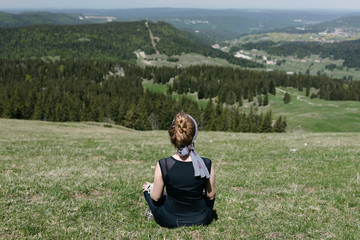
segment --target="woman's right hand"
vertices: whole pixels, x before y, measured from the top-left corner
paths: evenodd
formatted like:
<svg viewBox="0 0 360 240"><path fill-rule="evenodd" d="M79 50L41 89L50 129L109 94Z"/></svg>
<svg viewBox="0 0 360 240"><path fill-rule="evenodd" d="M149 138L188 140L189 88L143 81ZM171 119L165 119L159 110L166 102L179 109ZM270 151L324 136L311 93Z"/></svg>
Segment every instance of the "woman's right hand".
<svg viewBox="0 0 360 240"><path fill-rule="evenodd" d="M143 188L142 186L143 192L147 191L148 187L153 183L147 182L144 184L143 183Z"/></svg>

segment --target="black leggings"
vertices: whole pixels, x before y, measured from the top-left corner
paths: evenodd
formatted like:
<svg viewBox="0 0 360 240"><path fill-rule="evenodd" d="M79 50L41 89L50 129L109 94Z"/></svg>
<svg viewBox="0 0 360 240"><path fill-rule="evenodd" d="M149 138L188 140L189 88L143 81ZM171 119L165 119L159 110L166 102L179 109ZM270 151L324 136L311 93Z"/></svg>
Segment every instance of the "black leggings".
<svg viewBox="0 0 360 240"><path fill-rule="evenodd" d="M207 200L204 193L204 196L207 208L209 212L208 217L209 218L204 221L194 222L184 222L180 221L173 216L164 216L164 214L163 210L164 210L163 206L166 199L166 193L164 194L163 195L159 201L155 201L151 198L149 193L146 191L144 194L145 199L147 202L156 222L160 225L164 227L172 228L184 226L199 225L205 225L209 224L212 220L213 216L214 215L213 210L215 199L211 200Z"/></svg>

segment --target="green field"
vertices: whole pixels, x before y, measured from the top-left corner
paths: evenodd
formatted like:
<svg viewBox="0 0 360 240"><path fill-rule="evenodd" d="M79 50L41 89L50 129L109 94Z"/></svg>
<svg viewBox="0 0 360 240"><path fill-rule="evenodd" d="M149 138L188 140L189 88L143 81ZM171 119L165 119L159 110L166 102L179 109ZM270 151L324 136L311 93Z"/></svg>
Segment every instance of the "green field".
<svg viewBox="0 0 360 240"><path fill-rule="evenodd" d="M155 92L166 94L167 92L167 85L165 84L159 84L153 83L153 81L144 80L142 84L144 88L145 89ZM185 96L193 100L198 102L199 107L205 107L208 101L209 100L203 99L198 99L197 95L196 93L190 94L183 94L181 95L174 93L172 95L173 98L178 100L179 99L183 96Z"/></svg>
<svg viewBox="0 0 360 240"><path fill-rule="evenodd" d="M311 99L305 96L305 88L302 92L292 88L278 88L276 96L269 95L269 105L260 109L266 110L271 109L275 117L281 115L286 117L288 126L287 131L290 132L360 132L360 102L356 101L327 101L320 99ZM283 99L285 91L289 92L292 100L289 104L284 104ZM316 91L313 88L312 91Z"/></svg>
<svg viewBox="0 0 360 240"><path fill-rule="evenodd" d="M265 113L270 110L272 111L274 120L281 116L286 117L287 121L287 132L342 132L360 132L360 102L356 101L327 101L320 99L311 99L305 96L306 90L301 91L291 88L277 88L277 96L269 95L269 105L264 107L259 107L257 111ZM144 88L156 92L166 93L166 85L159 84L155 84L150 81L144 81L143 84ZM205 107L208 100L204 99L198 100L196 93L187 95L186 96L198 102L200 107ZM284 104L283 100L284 94L286 91L290 93L292 100L289 104ZM246 112L254 105L254 102L248 103L246 100L243 105L242 110ZM177 99L182 96L174 93L173 97ZM315 92L318 90L312 89L310 93Z"/></svg>
<svg viewBox="0 0 360 240"><path fill-rule="evenodd" d="M311 75L316 76L319 74L328 76L332 78L336 78L340 79L352 77L353 80L360 80L360 71L356 69L352 68L343 67L344 60L337 60L329 58L322 58L317 55L308 56L302 59L292 56L275 56L268 54L264 51L256 50L251 50L249 51L243 51L242 53L243 55L251 57L252 61L256 59L256 62L264 64L267 70L276 70L284 72L300 73L305 75L307 72ZM334 64L338 67L333 70L326 69L325 67L330 64ZM281 65L276 65L277 60L284 61ZM262 57L266 57L269 61L263 61ZM255 58L260 56L260 59Z"/></svg>
<svg viewBox="0 0 360 240"><path fill-rule="evenodd" d="M355 40L360 39L360 32L356 31L352 33L348 33L348 36L342 35L341 34L337 35L333 34L313 33L288 33L278 32L255 34L248 34L243 36L238 39L231 41L233 45L234 44L238 43L257 42L266 40L276 42L294 42L299 41L308 42L331 41L342 41Z"/></svg>
<svg viewBox="0 0 360 240"><path fill-rule="evenodd" d="M200 154L213 160L216 174L217 193L215 207L219 218L207 227L189 227L171 230L159 227L156 223L145 220L144 213L146 206L141 189L142 183L151 180L157 160L175 153L165 130L141 132L117 126L110 127L99 123L61 123L0 119L0 239L200 239L262 239L266 238L285 239L360 239L360 133L310 133L254 134L214 132L200 132L197 143L197 149Z"/></svg>
<svg viewBox="0 0 360 240"><path fill-rule="evenodd" d="M192 65L206 65L229 66L237 66L229 63L226 59L207 57L199 54L193 53L183 53L180 55L175 55L171 57L180 59L176 62L170 62L166 60L168 60L168 56L164 54L141 55L139 51L136 54L138 58L137 60L137 64L142 67L149 66L157 66L180 67L188 67Z"/></svg>

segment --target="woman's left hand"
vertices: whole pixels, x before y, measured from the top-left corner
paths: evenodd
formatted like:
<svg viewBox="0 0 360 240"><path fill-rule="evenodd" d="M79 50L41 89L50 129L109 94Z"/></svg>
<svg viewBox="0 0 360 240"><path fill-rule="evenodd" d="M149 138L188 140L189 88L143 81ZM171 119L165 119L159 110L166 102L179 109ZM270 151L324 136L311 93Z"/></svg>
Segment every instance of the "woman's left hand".
<svg viewBox="0 0 360 240"><path fill-rule="evenodd" d="M153 183L147 182L144 184L143 183L143 188L142 186L143 192L147 191L148 187Z"/></svg>

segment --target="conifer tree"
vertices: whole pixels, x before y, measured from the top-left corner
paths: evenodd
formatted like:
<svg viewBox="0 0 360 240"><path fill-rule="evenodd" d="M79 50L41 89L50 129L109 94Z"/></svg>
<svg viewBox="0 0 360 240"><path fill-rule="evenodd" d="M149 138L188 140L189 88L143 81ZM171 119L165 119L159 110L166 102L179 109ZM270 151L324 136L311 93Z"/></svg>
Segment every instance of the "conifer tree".
<svg viewBox="0 0 360 240"><path fill-rule="evenodd" d="M258 106L262 106L263 104L262 98L261 95L258 95L257 99L258 103Z"/></svg>
<svg viewBox="0 0 360 240"><path fill-rule="evenodd" d="M282 116L280 116L276 121L274 125L274 131L277 132L282 133L280 132L285 132L286 124L286 117L283 121L282 118Z"/></svg>
<svg viewBox="0 0 360 240"><path fill-rule="evenodd" d="M203 115L203 123L204 130L208 130L211 129L211 125L213 124L214 118L214 111L213 102L211 98L210 99L207 104L204 110Z"/></svg>
<svg viewBox="0 0 360 240"><path fill-rule="evenodd" d="M266 92L263 102L263 106L267 106L268 104L268 100L269 102L268 98L268 94Z"/></svg>
<svg viewBox="0 0 360 240"><path fill-rule="evenodd" d="M291 99L291 97L289 93L287 92L286 92L283 98L284 103L286 104L290 103Z"/></svg>
<svg viewBox="0 0 360 240"><path fill-rule="evenodd" d="M273 131L272 126L272 112L270 111L266 113L264 118L262 120L261 125L260 129L261 128L259 132L268 133L272 132Z"/></svg>
<svg viewBox="0 0 360 240"><path fill-rule="evenodd" d="M269 90L270 94L274 95L275 97L276 93L276 87L274 82L275 81L271 79L269 87Z"/></svg>
<svg viewBox="0 0 360 240"><path fill-rule="evenodd" d="M306 89L306 96L309 97L310 93L310 86L307 86Z"/></svg>

